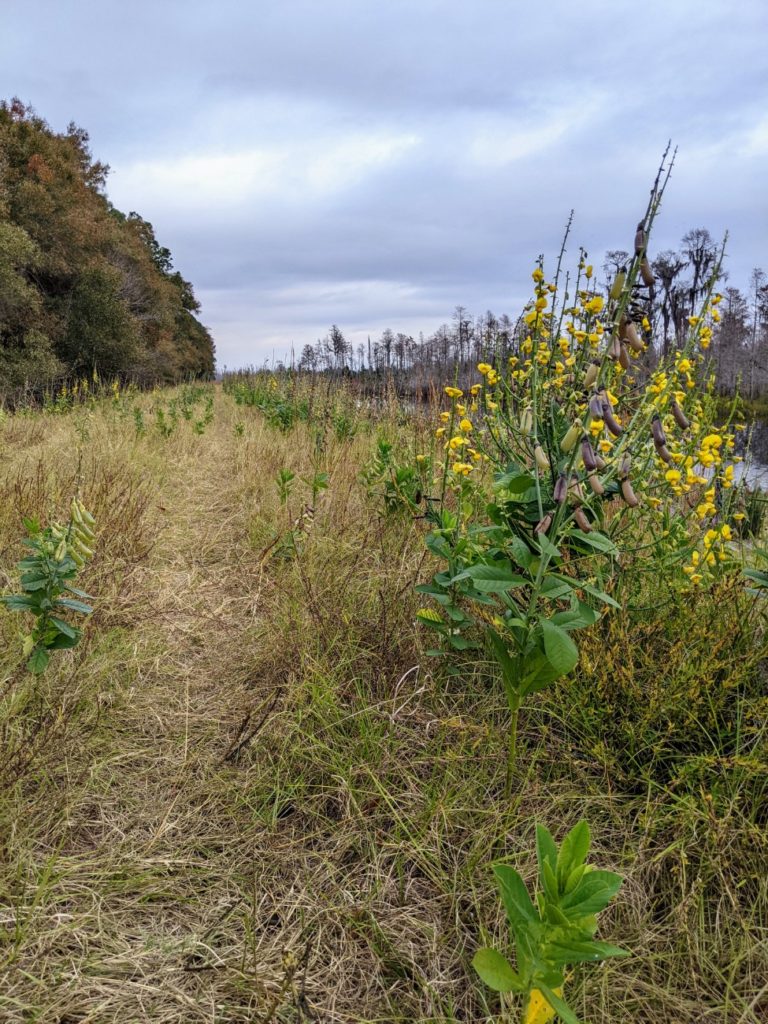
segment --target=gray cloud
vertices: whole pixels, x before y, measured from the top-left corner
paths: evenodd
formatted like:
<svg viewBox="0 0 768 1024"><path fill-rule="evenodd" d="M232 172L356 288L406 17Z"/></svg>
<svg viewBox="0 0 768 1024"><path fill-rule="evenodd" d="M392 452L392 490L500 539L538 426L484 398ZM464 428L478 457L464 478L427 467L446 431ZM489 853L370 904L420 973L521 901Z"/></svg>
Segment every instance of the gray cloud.
<svg viewBox="0 0 768 1024"><path fill-rule="evenodd" d="M768 150L768 89L763 60L768 14L762 0L739 4L649 1L640 8L606 2L531 4L503 0L394 2L287 0L203 3L29 2L5 1L0 16L0 94L22 96L58 129L73 119L90 129L94 152L113 166L108 193L121 209L136 209L150 220L203 301L203 317L214 330L221 364L245 364L315 339L334 321L357 341L388 326L414 333L438 326L456 305L513 312L528 290L530 266L539 252L554 256L570 207L576 210L571 255L582 242L598 263L605 249L627 246L667 137L679 144L678 161L654 239L656 249L670 248L693 225L731 233L729 270L735 283L745 282L751 266L768 263L764 171Z"/></svg>

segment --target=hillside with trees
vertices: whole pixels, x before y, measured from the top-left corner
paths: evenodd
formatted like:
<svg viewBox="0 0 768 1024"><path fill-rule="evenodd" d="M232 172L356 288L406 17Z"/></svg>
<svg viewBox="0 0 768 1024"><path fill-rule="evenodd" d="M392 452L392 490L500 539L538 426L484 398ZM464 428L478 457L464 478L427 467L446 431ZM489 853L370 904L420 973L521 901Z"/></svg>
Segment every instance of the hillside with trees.
<svg viewBox="0 0 768 1024"><path fill-rule="evenodd" d="M196 317L200 309L191 285L173 267L171 253L157 241L151 224L134 211L126 215L113 207L104 192L109 167L91 157L88 134L72 123L64 133L56 133L33 110L16 100L0 103L0 390L7 394L17 388L42 389L56 379L92 375L129 377L146 383L210 377L215 367L212 336Z"/></svg>

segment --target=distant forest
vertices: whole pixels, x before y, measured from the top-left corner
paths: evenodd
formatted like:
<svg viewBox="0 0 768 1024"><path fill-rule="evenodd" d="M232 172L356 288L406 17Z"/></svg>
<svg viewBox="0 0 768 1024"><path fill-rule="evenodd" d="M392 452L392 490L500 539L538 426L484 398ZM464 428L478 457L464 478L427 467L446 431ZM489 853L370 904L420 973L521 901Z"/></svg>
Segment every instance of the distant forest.
<svg viewBox="0 0 768 1024"><path fill-rule="evenodd" d="M60 378L89 375L124 376L148 382L210 376L214 369L214 347L210 333L195 317L200 308L189 282L173 269L171 253L156 240L152 225L133 212L126 215L113 207L104 193L108 167L92 158L87 133L72 123L64 133L55 133L33 110L14 100L0 104L0 390L5 393L20 387L40 388Z"/></svg>
<svg viewBox="0 0 768 1024"><path fill-rule="evenodd" d="M297 362L300 370L388 371L430 380L437 376L443 377L456 365L463 369L497 354L501 359L516 353L528 330L520 320L488 311L475 317L463 306L456 306L450 323L444 323L433 334L415 336L387 329L379 336L355 347L348 343L339 327L333 324L328 334L313 345L305 345ZM753 270L747 292L728 284L727 277L718 284L723 297L709 355L721 394L733 394L737 387L742 395L752 398L768 394L768 279L761 269ZM705 296L708 281L720 250L707 229L699 228L686 232L678 249L660 252L652 262L656 281L653 289L639 289L639 300L651 324L651 361L681 344L688 327L687 317L695 314ZM621 267L629 261L629 254L621 249L607 252L602 267L605 290Z"/></svg>

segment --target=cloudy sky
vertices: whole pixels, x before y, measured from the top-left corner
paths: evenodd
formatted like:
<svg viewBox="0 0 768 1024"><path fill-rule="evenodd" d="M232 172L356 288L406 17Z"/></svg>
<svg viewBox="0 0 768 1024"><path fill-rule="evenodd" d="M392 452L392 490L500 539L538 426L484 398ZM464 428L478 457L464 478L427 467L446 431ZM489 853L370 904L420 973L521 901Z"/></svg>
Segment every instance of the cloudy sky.
<svg viewBox="0 0 768 1024"><path fill-rule="evenodd" d="M384 330L431 333L460 303L473 312L515 312L528 292L530 267L539 252L554 257L569 210L575 209L572 256L581 242L598 265L606 249L629 247L664 145L670 136L680 151L650 251L674 247L689 227L707 227L717 237L730 230L728 270L734 285L746 284L752 266L768 267L768 6L765 0L646 0L642 5L614 0L549 0L547 4L505 0L136 0L0 0L0 97L19 96L60 131L73 119L90 132L94 154L111 165L108 193L115 206L148 218L203 302L203 319L214 331L220 367L258 363L314 341L336 322L355 343Z"/></svg>

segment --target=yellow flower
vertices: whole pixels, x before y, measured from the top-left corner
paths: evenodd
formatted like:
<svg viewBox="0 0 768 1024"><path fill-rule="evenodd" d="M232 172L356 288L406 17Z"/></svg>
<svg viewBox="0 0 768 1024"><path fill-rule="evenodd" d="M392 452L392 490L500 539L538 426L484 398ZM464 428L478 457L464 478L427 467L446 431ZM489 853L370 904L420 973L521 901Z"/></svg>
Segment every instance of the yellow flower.
<svg viewBox="0 0 768 1024"><path fill-rule="evenodd" d="M604 422L601 418L599 419L594 419L590 424L589 429L591 434L596 437L601 433L604 427Z"/></svg>
<svg viewBox="0 0 768 1024"><path fill-rule="evenodd" d="M474 384L470 389L470 393L474 396L478 395L482 388L482 384Z"/></svg>
<svg viewBox="0 0 768 1024"><path fill-rule="evenodd" d="M498 381L498 375L495 371L491 369L488 373L487 377L487 381L489 385L494 386Z"/></svg>
<svg viewBox="0 0 768 1024"><path fill-rule="evenodd" d="M719 448L723 442L722 436L718 434L708 434L701 440L702 448Z"/></svg>
<svg viewBox="0 0 768 1024"><path fill-rule="evenodd" d="M426 456L422 454L418 454L417 456L416 454L416 462L418 463L422 463L426 461Z"/></svg>
<svg viewBox="0 0 768 1024"><path fill-rule="evenodd" d="M535 282L541 282L544 278L544 274L541 268L537 267L532 273L532 277Z"/></svg>
<svg viewBox="0 0 768 1024"><path fill-rule="evenodd" d="M598 443L598 449L603 453L608 453L612 450L613 446L613 442L606 438L603 438Z"/></svg>
<svg viewBox="0 0 768 1024"><path fill-rule="evenodd" d="M455 451L468 443L467 439L463 437L457 435L450 439L449 444L450 449Z"/></svg>
<svg viewBox="0 0 768 1024"><path fill-rule="evenodd" d="M742 521L746 518L745 513L741 512L738 512L733 514L733 519L738 521Z"/></svg>
<svg viewBox="0 0 768 1024"><path fill-rule="evenodd" d="M447 423L450 419L450 413L446 411L445 411L440 414L440 418L442 422Z"/></svg>
<svg viewBox="0 0 768 1024"><path fill-rule="evenodd" d="M454 399L463 397L463 393L460 389L453 386L446 386L444 390L446 394L449 397Z"/></svg>
<svg viewBox="0 0 768 1024"><path fill-rule="evenodd" d="M491 365L486 363L479 363L477 367L479 373L484 376L489 373L492 369Z"/></svg>
<svg viewBox="0 0 768 1024"><path fill-rule="evenodd" d="M593 276L593 266L591 265L587 265L585 271L585 275L588 280Z"/></svg>
<svg viewBox="0 0 768 1024"><path fill-rule="evenodd" d="M458 475L468 475L472 471L473 467L470 463L457 462L452 465L452 471Z"/></svg>
<svg viewBox="0 0 768 1024"><path fill-rule="evenodd" d="M435 432L435 437L437 438L441 438L446 432L446 428L444 427L439 427Z"/></svg>
<svg viewBox="0 0 768 1024"><path fill-rule="evenodd" d="M473 429L473 425L469 419L464 418L460 422L459 426L461 431L468 433Z"/></svg>
<svg viewBox="0 0 768 1024"><path fill-rule="evenodd" d="M604 306L604 299L600 296L595 296L585 304L585 310L591 314L598 315L602 310Z"/></svg>
<svg viewBox="0 0 768 1024"><path fill-rule="evenodd" d="M669 469L665 474L665 478L670 485L675 485L679 483L682 475L680 471L676 469Z"/></svg>
<svg viewBox="0 0 768 1024"><path fill-rule="evenodd" d="M723 524L720 529L720 533L723 539L729 541L732 539L732 532L729 524Z"/></svg>
<svg viewBox="0 0 768 1024"><path fill-rule="evenodd" d="M700 319L698 316L688 316L687 320L690 326L695 326L699 323Z"/></svg>

